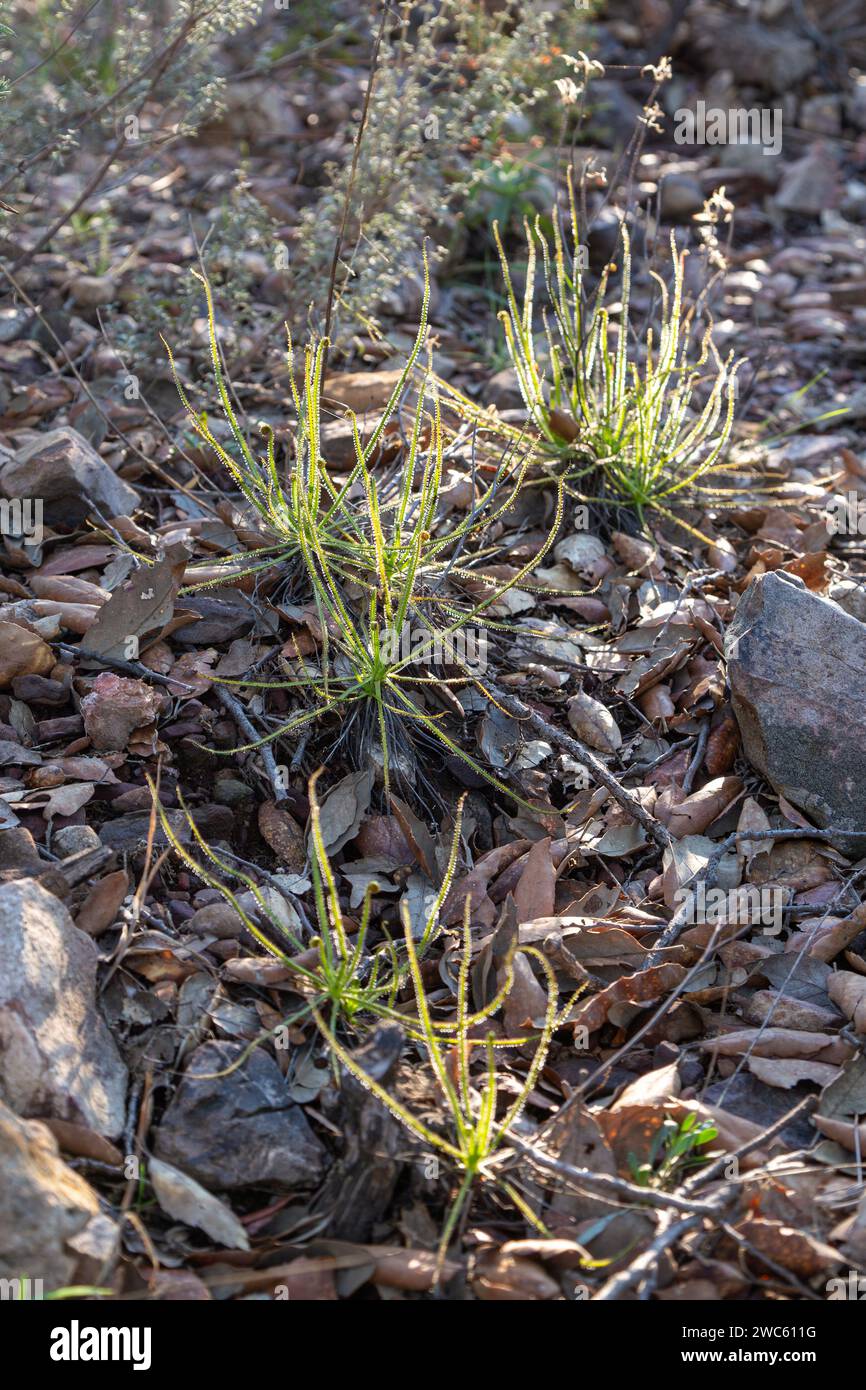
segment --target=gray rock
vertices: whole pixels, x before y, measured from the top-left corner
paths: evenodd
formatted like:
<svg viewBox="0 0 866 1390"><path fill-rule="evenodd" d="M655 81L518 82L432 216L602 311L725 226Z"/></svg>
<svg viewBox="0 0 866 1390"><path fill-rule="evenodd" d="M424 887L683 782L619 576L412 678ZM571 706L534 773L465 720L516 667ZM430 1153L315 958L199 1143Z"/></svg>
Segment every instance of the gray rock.
<svg viewBox="0 0 866 1390"><path fill-rule="evenodd" d="M99 836L92 827L84 825L73 825L64 827L55 832L52 838L52 848L62 859L85 850L99 849L101 842Z"/></svg>
<svg viewBox="0 0 866 1390"><path fill-rule="evenodd" d="M776 94L786 93L813 70L818 62L814 44L790 29L770 27L759 22L735 18L728 11L702 13L699 32L695 37L695 47L709 71L729 70L735 72L739 87L751 86Z"/></svg>
<svg viewBox="0 0 866 1390"><path fill-rule="evenodd" d="M111 303L118 298L118 288L116 280L111 275L97 276L84 275L74 278L69 285L70 296L76 305L83 308L94 308Z"/></svg>
<svg viewBox="0 0 866 1390"><path fill-rule="evenodd" d="M4 1103L0 1105L0 1279L42 1279L44 1293L94 1277L94 1271L81 1265L96 1239L101 1247L106 1228L112 1237L117 1229L100 1211L97 1194L81 1176L61 1160L56 1140L44 1124L20 1119ZM36 1296L31 1285L30 1296Z"/></svg>
<svg viewBox="0 0 866 1390"><path fill-rule="evenodd" d="M254 78L243 82L228 84L223 95L220 113L204 126L200 133L203 144L224 143L227 139L234 143L266 144L295 139L304 129L301 118L291 103L287 101L277 85L266 79Z"/></svg>
<svg viewBox="0 0 866 1390"><path fill-rule="evenodd" d="M852 579L841 579L832 584L829 590L829 597L849 614L861 622L866 624L866 581L859 581Z"/></svg>
<svg viewBox="0 0 866 1390"><path fill-rule="evenodd" d="M719 1080L706 1089L704 1097L709 1103L758 1125L762 1128L768 1128L777 1122L808 1094L808 1088L801 1084L791 1090L785 1090L765 1084L749 1073L742 1072L727 1080ZM814 1127L809 1115L794 1119L781 1133L780 1137L787 1147L811 1148L815 1139Z"/></svg>
<svg viewBox="0 0 866 1390"><path fill-rule="evenodd" d="M70 428L60 428L39 436L19 450L11 461L5 463L0 470L0 493L6 497L42 499L44 520L50 523L76 523L88 515L88 498L108 517L132 513L138 504L138 496L134 489L115 474L81 434Z"/></svg>
<svg viewBox="0 0 866 1390"><path fill-rule="evenodd" d="M695 176L688 174L675 173L665 175L660 183L660 196L661 214L663 218L676 220L682 218L687 218L700 211L704 204L705 196L700 182Z"/></svg>
<svg viewBox="0 0 866 1390"><path fill-rule="evenodd" d="M861 74L855 81L846 99L845 105L847 118L858 130L866 130L866 75Z"/></svg>
<svg viewBox="0 0 866 1390"><path fill-rule="evenodd" d="M487 384L484 393L485 402L494 406L498 409L510 409L519 408L524 404L520 389L517 374L513 367L507 367L494 374Z"/></svg>
<svg viewBox="0 0 866 1390"><path fill-rule="evenodd" d="M328 462L337 467L352 465L356 459L352 421L339 419L323 421L321 432L321 454Z"/></svg>
<svg viewBox="0 0 866 1390"><path fill-rule="evenodd" d="M822 94L805 99L801 105L799 123L802 129L818 135L838 136L841 132L841 111L842 97L837 94Z"/></svg>
<svg viewBox="0 0 866 1390"><path fill-rule="evenodd" d="M236 590L227 588L215 595L199 594L184 599L184 608L199 615L200 620L178 631L172 636L182 646L206 646L246 634L253 625L257 614L250 602Z"/></svg>
<svg viewBox="0 0 866 1390"><path fill-rule="evenodd" d="M214 800L218 803L232 808L243 807L253 800L254 794L249 784L230 774L217 775L214 788Z"/></svg>
<svg viewBox="0 0 866 1390"><path fill-rule="evenodd" d="M185 1075L158 1128L154 1150L157 1156L178 1167L210 1189L230 1190L250 1185L265 1184L276 1192L316 1186L328 1166L328 1154L311 1129L302 1110L292 1102L285 1081L275 1061L258 1048L229 1074L215 1076L239 1061L243 1045L212 1042L199 1047L190 1058Z"/></svg>
<svg viewBox="0 0 866 1390"><path fill-rule="evenodd" d="M238 939L244 929L243 921L231 904L221 900L199 907L186 922L186 929L202 935L212 935L220 939Z"/></svg>
<svg viewBox="0 0 866 1390"><path fill-rule="evenodd" d="M724 643L733 703L747 757L779 792L808 815L821 828L864 831L862 837L839 839L838 848L848 855L866 853L866 745L860 735L866 692L866 626L831 600L809 592L797 577L772 571L754 580L742 597Z"/></svg>
<svg viewBox="0 0 866 1390"><path fill-rule="evenodd" d="M99 836L101 843L120 853L138 853L146 848L151 821L150 812L134 812L118 816L100 826ZM182 811L168 810L166 815L173 832L184 844L192 838L188 823ZM166 847L168 840L159 826L154 834L154 842L162 848Z"/></svg>
<svg viewBox="0 0 866 1390"><path fill-rule="evenodd" d="M821 144L816 144L806 155L789 166L786 170L774 198L776 206L783 211L817 217L826 209L834 208L840 200L842 189L837 158L833 152Z"/></svg>
<svg viewBox="0 0 866 1390"><path fill-rule="evenodd" d="M123 1129L127 1071L95 1002L97 950L90 938L75 926L66 907L33 879L21 879L0 888L0 1097L25 1117L45 1116L81 1123L112 1139Z"/></svg>
<svg viewBox="0 0 866 1390"><path fill-rule="evenodd" d="M401 1123L372 1092L347 1070L339 1088L331 1086L322 1099L323 1110L338 1126L342 1140L339 1155L327 1178L319 1199L320 1208L329 1213L328 1236L359 1243L373 1239L376 1225L386 1217L412 1141ZM366 1043L352 1053L356 1062L372 1079L389 1090L393 1089L403 1047L403 1033L398 1024L380 1024ZM370 1154L376 1154L376 1162L370 1162Z"/></svg>
<svg viewBox="0 0 866 1390"><path fill-rule="evenodd" d="M839 209L840 215L850 221L866 221L866 183L857 179L850 179L845 182L844 193ZM840 302L845 290L840 293L838 287L834 286L830 290L836 302Z"/></svg>
<svg viewBox="0 0 866 1390"><path fill-rule="evenodd" d="M780 181L783 170L783 161L780 157L766 155L764 146L760 143L735 143L713 147L707 147L713 158L715 177L720 181L734 173L746 176L751 183L761 185L768 189L775 189Z"/></svg>
<svg viewBox="0 0 866 1390"><path fill-rule="evenodd" d="M589 113L589 126L590 138L615 149L625 147L632 137L642 110L640 103L617 81L607 78L599 78L592 81L592 96Z"/></svg>

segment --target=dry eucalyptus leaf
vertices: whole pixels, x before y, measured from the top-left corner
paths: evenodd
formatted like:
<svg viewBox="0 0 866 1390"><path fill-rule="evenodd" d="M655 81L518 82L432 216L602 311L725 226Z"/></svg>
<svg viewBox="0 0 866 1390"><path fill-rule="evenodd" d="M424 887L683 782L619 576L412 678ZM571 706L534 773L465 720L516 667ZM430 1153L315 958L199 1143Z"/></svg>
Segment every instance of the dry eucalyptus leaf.
<svg viewBox="0 0 866 1390"><path fill-rule="evenodd" d="M243 1227L227 1203L213 1196L198 1182L171 1165L152 1157L148 1164L148 1172L159 1204L168 1215L185 1224L201 1229L218 1244L228 1249L249 1250L249 1240Z"/></svg>
<svg viewBox="0 0 866 1390"><path fill-rule="evenodd" d="M581 740L592 748L605 753L614 753L622 745L622 736L614 718L603 704L581 690L569 700L567 710L569 724Z"/></svg>
<svg viewBox="0 0 866 1390"><path fill-rule="evenodd" d="M259 830L280 861L290 872L301 873L306 865L306 853L303 829L289 812L274 802L264 802L259 805L258 818Z"/></svg>
<svg viewBox="0 0 866 1390"><path fill-rule="evenodd" d="M357 835L362 820L370 805L374 776L372 769L352 773L343 778L320 800L320 816L321 832L325 847L329 854L335 854ZM308 845L308 852L312 858L313 849L311 841Z"/></svg>
<svg viewBox="0 0 866 1390"><path fill-rule="evenodd" d="M830 976L827 987L830 998L851 1021L856 1031L860 1034L866 1035L866 977L851 972L839 971Z"/></svg>

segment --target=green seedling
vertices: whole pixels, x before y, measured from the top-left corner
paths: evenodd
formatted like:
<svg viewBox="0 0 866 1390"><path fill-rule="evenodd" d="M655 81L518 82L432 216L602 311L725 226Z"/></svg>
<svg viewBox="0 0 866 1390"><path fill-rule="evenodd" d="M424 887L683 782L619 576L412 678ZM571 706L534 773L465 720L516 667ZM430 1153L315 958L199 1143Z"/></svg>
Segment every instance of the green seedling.
<svg viewBox="0 0 866 1390"><path fill-rule="evenodd" d="M665 1119L655 1133L647 1160L640 1164L633 1153L627 1156L634 1182L640 1186L667 1189L676 1186L686 1171L710 1160L715 1155L697 1152L718 1137L718 1129L706 1121L699 1122L696 1114L692 1111L680 1121L670 1118Z"/></svg>

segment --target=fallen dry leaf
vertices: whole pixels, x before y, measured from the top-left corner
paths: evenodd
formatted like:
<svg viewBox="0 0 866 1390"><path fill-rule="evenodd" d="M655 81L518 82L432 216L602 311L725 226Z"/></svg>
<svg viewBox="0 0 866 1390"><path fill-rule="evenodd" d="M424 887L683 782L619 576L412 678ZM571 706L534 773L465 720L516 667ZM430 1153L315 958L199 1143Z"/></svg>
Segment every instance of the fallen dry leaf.
<svg viewBox="0 0 866 1390"><path fill-rule="evenodd" d="M50 647L35 633L13 622L0 620L0 690L9 687L18 675L48 675L55 664L55 657Z"/></svg>
<svg viewBox="0 0 866 1390"><path fill-rule="evenodd" d="M199 1183L173 1166L152 1157L148 1163L148 1172L156 1197L164 1211L175 1219L203 1230L218 1244L230 1249L249 1250L249 1240L243 1227L227 1203L213 1196Z"/></svg>
<svg viewBox="0 0 866 1390"><path fill-rule="evenodd" d="M169 547L162 559L151 565L143 566L111 593L111 597L98 610L98 617L88 629L81 645L82 656L128 660L146 646L146 637L156 639L165 628L174 613L174 602L182 582L188 551L184 545Z"/></svg>
<svg viewBox="0 0 866 1390"><path fill-rule="evenodd" d="M293 873L302 873L306 864L306 851L303 830L291 814L284 808L273 802L266 801L260 804L258 814L258 824L261 834L273 850L282 867Z"/></svg>
<svg viewBox="0 0 866 1390"><path fill-rule="evenodd" d="M840 1074L840 1067L814 1060L782 1059L752 1055L748 1061L749 1070L759 1079L770 1085L783 1089L789 1089L805 1081L811 1081L823 1086L835 1080Z"/></svg>
<svg viewBox="0 0 866 1390"><path fill-rule="evenodd" d="M622 735L612 715L602 703L581 690L569 700L567 708L568 722L580 739L590 747L604 753L614 753L622 744Z"/></svg>
<svg viewBox="0 0 866 1390"><path fill-rule="evenodd" d="M671 834L679 839L689 835L700 835L730 807L743 790L742 780L735 776L716 778L707 783L697 792L687 797L670 811L667 823Z"/></svg>
<svg viewBox="0 0 866 1390"><path fill-rule="evenodd" d="M547 837L534 843L525 859L522 873L514 891L514 900L519 922L553 914L555 905L556 874L551 856L551 839Z"/></svg>
<svg viewBox="0 0 866 1390"><path fill-rule="evenodd" d="M93 937L97 937L114 925L121 905L129 890L129 875L122 869L107 875L96 883L77 912L75 919L77 927Z"/></svg>
<svg viewBox="0 0 866 1390"><path fill-rule="evenodd" d="M797 1230L780 1222L757 1217L751 1217L737 1224L736 1229L755 1250L802 1279L806 1280L835 1268L842 1263L842 1258L838 1251L802 1231ZM760 1271L761 1264L759 1259L757 1265Z"/></svg>
<svg viewBox="0 0 866 1390"><path fill-rule="evenodd" d="M830 976L828 983L828 993L830 998L851 1021L856 1031L861 1034L866 1034L866 978L851 972L839 971Z"/></svg>
<svg viewBox="0 0 866 1390"><path fill-rule="evenodd" d="M684 979L686 972L685 967L672 963L666 963L619 979L592 998L577 1004L569 1019L569 1023L579 1027L586 1027L591 1034L603 1025L613 1007L620 1004L639 1006L654 1002L674 988Z"/></svg>
<svg viewBox="0 0 866 1390"><path fill-rule="evenodd" d="M559 1283L537 1262L502 1251L485 1251L479 1258L473 1280L473 1290L482 1301L549 1301L563 1297Z"/></svg>

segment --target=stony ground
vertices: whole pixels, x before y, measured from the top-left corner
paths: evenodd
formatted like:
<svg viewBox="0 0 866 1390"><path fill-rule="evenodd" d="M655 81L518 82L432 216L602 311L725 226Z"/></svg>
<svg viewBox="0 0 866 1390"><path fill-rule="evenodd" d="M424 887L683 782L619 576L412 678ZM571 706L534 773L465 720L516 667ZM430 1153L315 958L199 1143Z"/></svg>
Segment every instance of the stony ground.
<svg viewBox="0 0 866 1390"><path fill-rule="evenodd" d="M316 608L266 578L182 594L193 565L252 550L259 541L217 461L190 433L156 334L180 343L180 377L199 370L207 347L204 317L181 321L177 288L195 266L209 206L233 183L241 146L249 189L288 244L325 160L347 150L369 48L270 75L244 75L245 55L228 49L230 106L223 117L104 198L108 245L63 234L28 256L86 181L97 155L85 150L75 171L33 179L4 228L3 259L16 285L0 315L0 493L44 500L44 535L5 522L0 583L0 1108L0 1273L144 1298L729 1299L823 1299L866 1264L866 1061L866 762L862 734L866 674L866 387L866 80L866 44L857 5L653 3L606 6L591 46L607 69L592 140L596 164L610 162L648 93L641 66L671 54L675 75L630 180L635 200L693 243L688 284L700 288L702 209L714 193L720 268L710 298L719 346L743 358L730 504L689 510L693 531L567 511L548 554L492 614L512 626L491 639L491 679L523 708L443 686L430 699L454 741L535 809L520 809L455 757L428 748L389 800L370 758L331 728L239 753L291 712L293 695L222 683L320 652ZM177 835L188 843L184 797L203 836L266 892L272 908L307 940L313 935L309 778L320 764L321 829L352 933L373 880L372 934L398 934L400 904L422 921L448 863L457 800L466 792L459 858L423 983L437 1019L455 1017L463 913L470 904L473 1008L491 1001L513 942L544 948L565 1012L517 1127L503 1144L502 1171L545 1227L543 1236L495 1185L480 1184L437 1273L436 1255L455 1172L344 1068L341 1083L310 1017L280 1029L302 1001L295 975L263 950L236 909L171 851L153 816L150 776ZM435 266L430 325L439 377L488 412L473 425L453 415L442 526L472 503L475 462L493 457L526 414L497 338L486 274L470 267L473 239ZM279 335L288 280L268 254L239 247L250 294L240 320L219 300L219 329L243 412L288 438L292 411ZM419 312L418 281L408 274L378 340L362 334L329 367L323 453L339 475L354 457L344 406L368 421L388 401ZM389 1025L346 1034L368 1075L441 1134L449 1121L418 1040ZM783 146L677 144L672 113L702 98L709 107L780 111ZM536 487L501 519L496 577L516 574L542 546L554 516L551 490ZM520 955L499 1036L539 1027L547 1006L542 974ZM500 1117L528 1074L531 1043L499 1061ZM514 157L544 165L539 144L514 137ZM481 1048L469 1049L473 1086L484 1081ZM602 216L590 256L608 256Z"/></svg>

